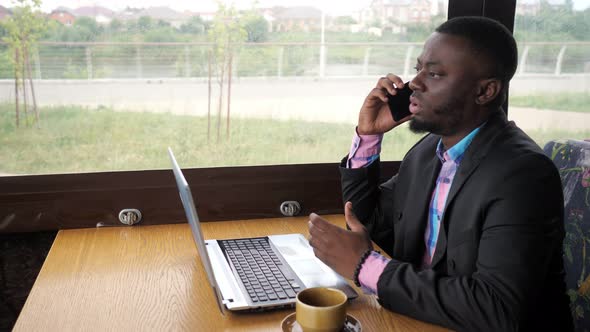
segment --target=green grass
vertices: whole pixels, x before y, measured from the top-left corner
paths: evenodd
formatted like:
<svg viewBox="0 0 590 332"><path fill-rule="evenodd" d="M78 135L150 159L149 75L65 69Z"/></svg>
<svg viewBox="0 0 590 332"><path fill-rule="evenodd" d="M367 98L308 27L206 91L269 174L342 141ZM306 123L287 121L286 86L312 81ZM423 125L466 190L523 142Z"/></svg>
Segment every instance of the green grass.
<svg viewBox="0 0 590 332"><path fill-rule="evenodd" d="M3 104L0 108L0 173L21 174L37 174L148 169L166 169L170 167L166 147L172 147L182 167L198 167L337 162L348 152L354 128L350 125L252 119L232 119L230 138L225 137L225 118L222 122L220 143L216 137L216 119L212 119L210 143L207 142L207 117L131 112L117 112L110 110L93 110L79 107L41 108L41 129L31 126L15 127L13 105ZM391 159L400 159L419 136L403 131L389 144L383 155Z"/></svg>
<svg viewBox="0 0 590 332"><path fill-rule="evenodd" d="M302 121L286 121L251 119L232 119L230 138L225 137L225 120L222 121L221 140L216 142L216 120L212 119L210 142L207 142L207 117L131 112L117 112L106 109L88 109L77 106L41 109L41 128L23 125L15 129L14 106L9 104L0 104L0 173L19 174L41 174L149 169L168 169L170 166L166 151L167 146L172 147L182 167L200 167L337 162L348 152L354 128L348 124L313 123ZM401 160L406 152L420 137L406 129L399 129L385 136L382 154L382 160ZM527 132L542 146L549 140L557 138L590 138L590 130L574 132L536 130Z"/></svg>
<svg viewBox="0 0 590 332"><path fill-rule="evenodd" d="M526 132L540 147L544 147L549 141L559 139L574 139L579 140L590 139L590 127L589 129L577 131L555 130L543 130L545 129L527 130Z"/></svg>
<svg viewBox="0 0 590 332"><path fill-rule="evenodd" d="M550 94L519 96L510 96L509 104L513 106L528 107L541 109L545 109L566 111L590 113L590 93L561 93L549 95Z"/></svg>

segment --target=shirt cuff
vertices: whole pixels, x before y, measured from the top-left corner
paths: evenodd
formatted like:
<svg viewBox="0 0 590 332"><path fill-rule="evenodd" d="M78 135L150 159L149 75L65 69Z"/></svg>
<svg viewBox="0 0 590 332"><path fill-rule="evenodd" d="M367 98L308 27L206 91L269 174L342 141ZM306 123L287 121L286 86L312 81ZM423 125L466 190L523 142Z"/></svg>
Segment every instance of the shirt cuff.
<svg viewBox="0 0 590 332"><path fill-rule="evenodd" d="M377 284L380 277L383 271L387 265L391 260L381 255L377 251L372 251L371 253L364 262L359 272L358 280L361 285L361 289L367 294L377 295Z"/></svg>
<svg viewBox="0 0 590 332"><path fill-rule="evenodd" d="M370 165L374 160L378 159L381 149L381 145L383 137L383 134L364 135L359 135L357 130L355 130L347 162L347 168L361 168Z"/></svg>

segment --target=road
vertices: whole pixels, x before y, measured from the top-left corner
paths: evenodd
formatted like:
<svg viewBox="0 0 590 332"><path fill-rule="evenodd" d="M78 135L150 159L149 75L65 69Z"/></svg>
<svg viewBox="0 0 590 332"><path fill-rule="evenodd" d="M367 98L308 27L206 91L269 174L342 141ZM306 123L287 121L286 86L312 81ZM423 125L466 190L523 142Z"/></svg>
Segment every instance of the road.
<svg viewBox="0 0 590 332"><path fill-rule="evenodd" d="M231 114L236 117L247 117L281 119L292 119L339 123L356 123L359 109L367 93L375 84L375 78L347 78L316 80L309 78L293 79L270 79L238 79L232 83ZM92 108L106 107L118 110L128 110L142 112L161 112L191 115L206 115L208 107L208 84L203 80L169 79L153 80L47 80L37 81L35 86L38 105L83 105ZM509 114L522 129L547 128L574 130L590 129L590 114L511 107ZM516 77L511 83L511 93L515 95L524 95L537 93L590 92L590 75L561 76L536 76ZM4 80L0 82L0 102L12 102L14 98L14 81ZM214 84L212 98L212 111L215 112L218 98L218 87Z"/></svg>

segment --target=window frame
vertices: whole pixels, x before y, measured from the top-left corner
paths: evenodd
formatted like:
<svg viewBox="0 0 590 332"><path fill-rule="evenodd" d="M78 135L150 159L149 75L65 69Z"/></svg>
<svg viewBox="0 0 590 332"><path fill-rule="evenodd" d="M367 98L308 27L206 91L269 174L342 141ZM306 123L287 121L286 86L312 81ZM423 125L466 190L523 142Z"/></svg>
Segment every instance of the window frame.
<svg viewBox="0 0 590 332"><path fill-rule="evenodd" d="M186 221L172 172L168 170L143 170L137 171L11 176L0 177L0 233L13 233L47 231L63 229L111 226L126 226L118 221L119 210L126 208L136 208L142 212L143 218L139 225L182 223ZM185 175L191 187L202 221L213 221L280 217L279 204L286 200L296 200L302 204L301 216L314 212L325 214L342 213L343 205L341 197L340 176L337 163L309 164L184 169ZM449 0L448 18L470 15L491 17L503 23L512 31L515 17L516 0ZM401 161L381 162L381 175L384 180L394 175L400 167ZM342 147L343 157L347 147Z"/></svg>

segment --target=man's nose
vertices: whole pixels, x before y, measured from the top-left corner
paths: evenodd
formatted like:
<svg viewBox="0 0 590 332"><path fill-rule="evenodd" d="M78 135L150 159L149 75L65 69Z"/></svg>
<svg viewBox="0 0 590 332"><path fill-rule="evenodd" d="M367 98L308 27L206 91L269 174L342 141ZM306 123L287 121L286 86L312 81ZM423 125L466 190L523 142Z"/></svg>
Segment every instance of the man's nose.
<svg viewBox="0 0 590 332"><path fill-rule="evenodd" d="M417 90L421 91L423 90L423 86L422 82L420 78L420 73L416 73L418 74L409 82L409 86L411 90L415 91Z"/></svg>

